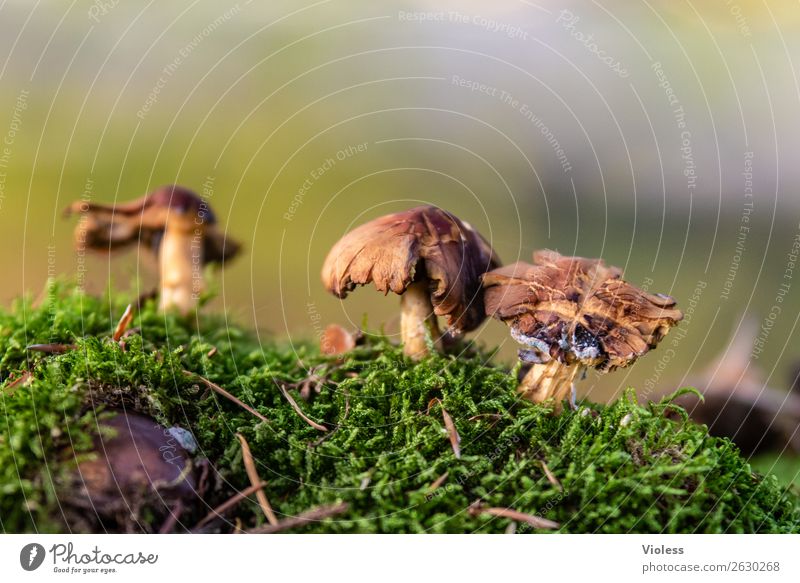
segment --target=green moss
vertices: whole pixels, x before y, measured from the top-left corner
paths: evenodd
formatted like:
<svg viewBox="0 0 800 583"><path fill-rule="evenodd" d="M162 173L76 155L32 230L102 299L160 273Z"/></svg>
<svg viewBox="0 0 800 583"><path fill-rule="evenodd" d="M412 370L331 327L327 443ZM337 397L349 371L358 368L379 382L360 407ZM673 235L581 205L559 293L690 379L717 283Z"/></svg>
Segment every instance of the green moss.
<svg viewBox="0 0 800 583"><path fill-rule="evenodd" d="M38 308L23 300L0 314L0 527L6 532L65 530L57 493L65 475L73 466L71 451L87 452L96 412L120 405L190 429L219 477L202 506L183 518L190 527L212 507L249 485L236 432L247 437L271 503L280 515L294 515L322 504L348 501L348 513L304 527L305 532L504 532L510 519L468 513L469 505L479 499L487 506L506 507L558 521L564 532L800 532L800 504L795 493L781 486L775 477L757 475L729 441L710 437L703 428L685 420L673 421L664 413L677 409L668 402L639 406L632 391L610 406L589 404L554 418L546 408L517 400L513 374L490 364L487 355L468 345L463 356L436 356L414 365L384 338L374 337L339 361L321 356L313 346L266 341L210 315L184 319L158 314L152 302L143 307L133 323L141 332L127 337L124 350L109 337L128 300L118 297L111 303L53 285ZM181 373L186 368L221 385L270 419L267 424ZM265 521L256 503L246 502L230 514L248 528ZM300 419L279 390L279 382L289 389L306 415L331 429L323 433ZM28 344L75 343L78 348L58 356L25 352ZM452 416L461 438L461 458L455 457L444 425L441 406ZM319 392L305 402L293 388L318 379ZM6 388L23 371L31 371L33 380L11 391ZM446 479L433 491L429 486L446 473ZM545 464L559 483L547 480ZM229 530L231 525L218 521L218 529Z"/></svg>

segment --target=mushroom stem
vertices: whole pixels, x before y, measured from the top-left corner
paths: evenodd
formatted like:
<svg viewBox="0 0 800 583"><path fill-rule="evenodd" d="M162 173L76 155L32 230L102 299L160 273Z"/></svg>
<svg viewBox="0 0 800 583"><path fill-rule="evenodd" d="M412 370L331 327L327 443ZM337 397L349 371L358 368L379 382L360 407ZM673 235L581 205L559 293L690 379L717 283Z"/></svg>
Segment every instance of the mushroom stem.
<svg viewBox="0 0 800 583"><path fill-rule="evenodd" d="M164 311L170 309L176 309L183 314L189 313L196 305L199 294L202 290L202 255L203 249L201 235L199 233L195 243L192 229L180 228L175 225L169 225L165 231L161 244L159 256L160 268L160 309Z"/></svg>
<svg viewBox="0 0 800 583"><path fill-rule="evenodd" d="M426 335L430 335L433 341L438 344L441 336L438 327L426 281L411 283L401 297L401 335L405 354L414 360L420 360L429 354L428 346L426 342Z"/></svg>
<svg viewBox="0 0 800 583"><path fill-rule="evenodd" d="M541 403L554 398L555 412L560 412L562 408L562 401L571 393L574 379L580 371L582 367L578 365L567 365L555 359L543 364L534 364L519 384L518 390L524 398L536 403Z"/></svg>

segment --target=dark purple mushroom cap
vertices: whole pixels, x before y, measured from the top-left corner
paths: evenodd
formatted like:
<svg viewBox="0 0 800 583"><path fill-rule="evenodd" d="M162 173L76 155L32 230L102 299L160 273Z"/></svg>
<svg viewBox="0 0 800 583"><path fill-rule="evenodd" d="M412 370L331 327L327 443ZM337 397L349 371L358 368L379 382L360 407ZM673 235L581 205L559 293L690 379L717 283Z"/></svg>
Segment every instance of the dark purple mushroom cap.
<svg viewBox="0 0 800 583"><path fill-rule="evenodd" d="M149 496L154 496L166 502L189 499L195 495L195 479L191 470L190 455L179 441L170 431L150 418L137 414L120 412L107 419L99 419L100 434L95 437L92 458L78 464L77 480L85 499L100 514L116 511L122 505Z"/></svg>
<svg viewBox="0 0 800 583"><path fill-rule="evenodd" d="M322 280L327 290L341 298L357 287L372 282L380 292L402 294L412 282L428 281L431 301L437 316L445 317L452 333L457 334L475 329L485 319L480 275L498 266L500 262L490 245L471 226L449 213L435 206L420 206L409 210L384 216L357 227L339 240L327 256L322 271Z"/></svg>
<svg viewBox="0 0 800 583"><path fill-rule="evenodd" d="M486 313L507 323L515 340L528 347L519 353L521 358L533 362L546 362L552 359L568 364L577 362L606 371L626 366L656 346L672 326L682 319L682 313L674 307L676 301L667 296L650 294L631 285L621 279L622 273L619 268L606 266L602 260L563 256L551 251L540 251L534 254L534 265L521 262L499 268L484 275Z"/></svg>

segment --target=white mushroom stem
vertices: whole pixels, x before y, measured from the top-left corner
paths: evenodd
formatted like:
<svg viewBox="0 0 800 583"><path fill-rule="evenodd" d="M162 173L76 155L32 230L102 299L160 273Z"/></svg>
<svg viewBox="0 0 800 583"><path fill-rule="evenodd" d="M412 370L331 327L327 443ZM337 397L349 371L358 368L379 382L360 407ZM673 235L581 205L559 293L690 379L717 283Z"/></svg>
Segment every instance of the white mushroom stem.
<svg viewBox="0 0 800 583"><path fill-rule="evenodd" d="M202 273L203 259L202 230L200 226L197 230L171 222L167 227L161 242L159 254L160 272L160 310L176 309L183 314L191 312L195 307L203 286Z"/></svg>
<svg viewBox="0 0 800 583"><path fill-rule="evenodd" d="M426 339L429 336L435 344L440 342L440 334L430 298L427 281L411 283L401 297L401 332L404 354L415 360L419 360L428 355L429 351Z"/></svg>
<svg viewBox="0 0 800 583"><path fill-rule="evenodd" d="M543 364L534 364L522 380L518 387L518 391L522 394L524 398L536 403L542 403L553 398L556 412L561 412L562 402L571 393L575 378L583 367L577 364L569 365L560 362L555 359Z"/></svg>

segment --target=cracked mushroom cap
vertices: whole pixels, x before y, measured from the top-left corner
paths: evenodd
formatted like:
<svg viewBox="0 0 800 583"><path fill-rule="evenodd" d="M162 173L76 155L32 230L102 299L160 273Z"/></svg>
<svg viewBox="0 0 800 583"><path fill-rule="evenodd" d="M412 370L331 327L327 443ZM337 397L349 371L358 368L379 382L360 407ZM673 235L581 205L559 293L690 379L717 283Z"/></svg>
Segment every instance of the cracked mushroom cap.
<svg viewBox="0 0 800 583"><path fill-rule="evenodd" d="M189 231L200 229L203 233L203 255L205 263L220 262L231 259L239 253L240 245L223 234L217 227L216 217L204 200L191 190L177 185L169 185L161 187L149 194L129 202L109 205L80 201L73 202L67 209L65 214L80 214L82 218L75 231L76 245L97 251L109 251L142 243L152 251L157 253L165 230L169 225Z"/></svg>
<svg viewBox="0 0 800 583"><path fill-rule="evenodd" d="M342 298L358 286L372 283L380 292L402 294L410 284L416 281L428 280L435 315L445 317L452 333L457 334L475 329L485 318L480 275L498 266L500 262L489 244L468 224L436 206L421 206L409 210L384 216L356 228L340 239L333 247L325 260L322 272L322 281L328 291Z"/></svg>
<svg viewBox="0 0 800 583"><path fill-rule="evenodd" d="M606 371L626 366L656 346L669 330L682 319L682 313L674 307L676 303L673 298L660 294L652 295L621 280L622 273L619 268L606 266L602 260L563 256L553 251L539 251L534 254L534 265L520 262L494 270L484 275L486 313L507 323L515 340L529 348L520 352L520 358L533 362L546 362L554 358L569 365L577 362Z"/></svg>

